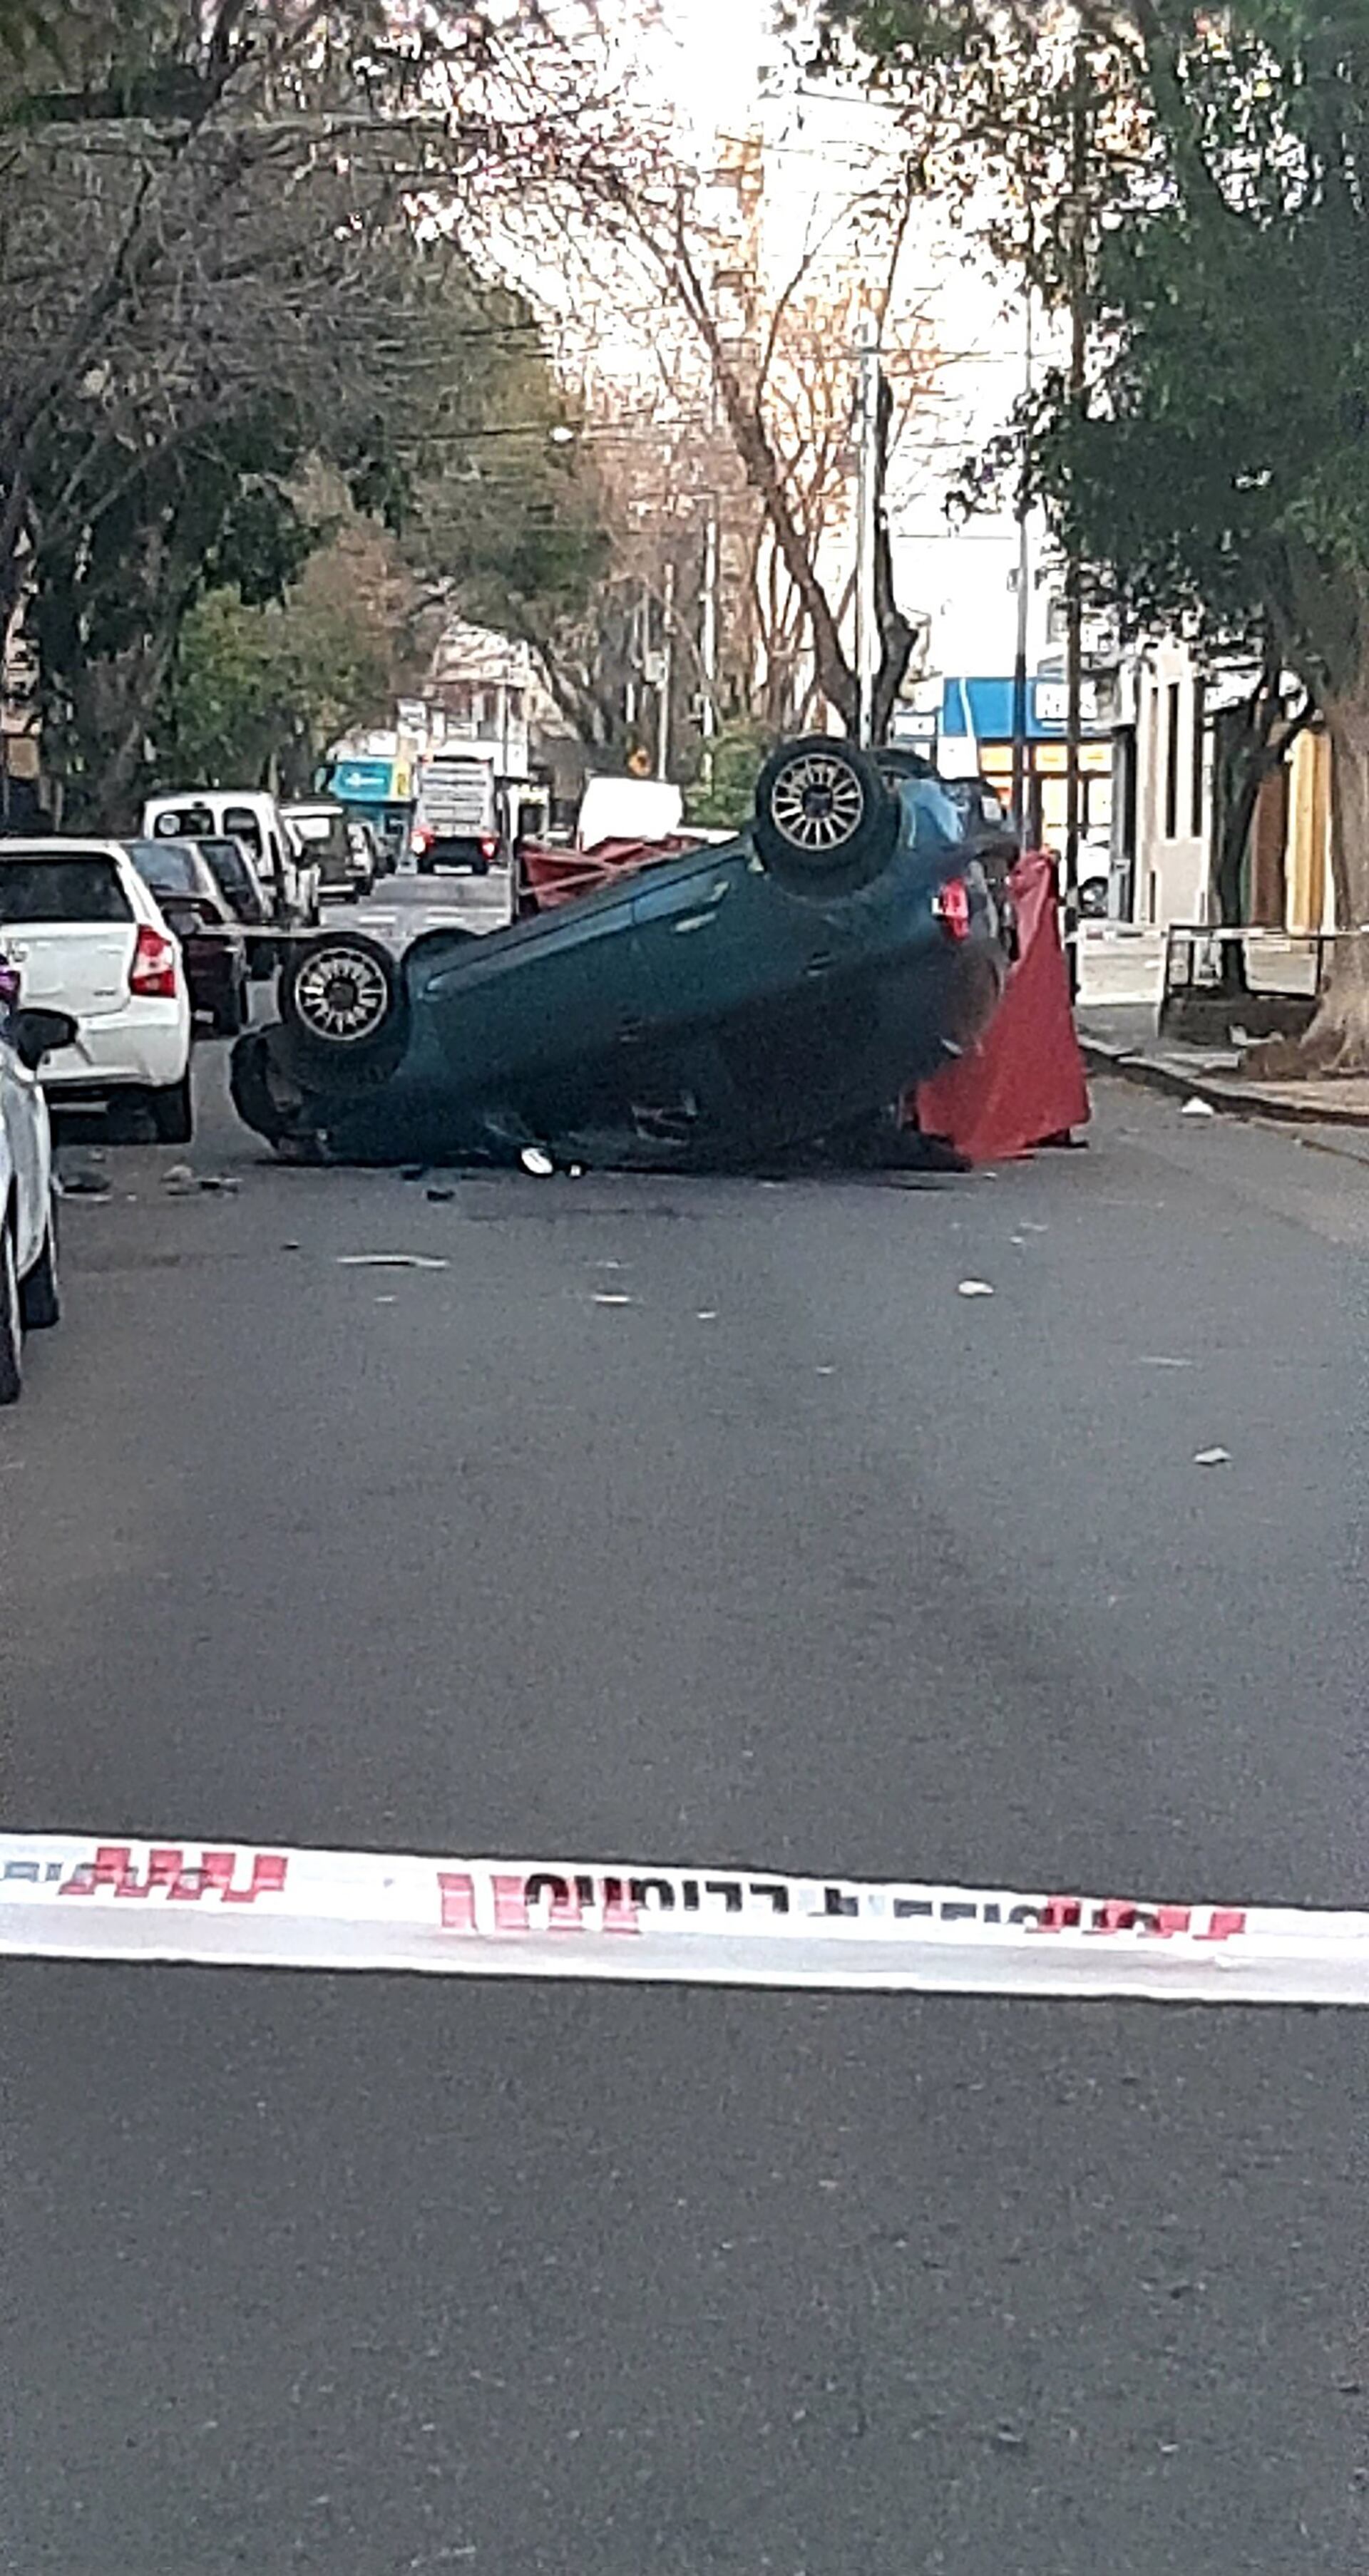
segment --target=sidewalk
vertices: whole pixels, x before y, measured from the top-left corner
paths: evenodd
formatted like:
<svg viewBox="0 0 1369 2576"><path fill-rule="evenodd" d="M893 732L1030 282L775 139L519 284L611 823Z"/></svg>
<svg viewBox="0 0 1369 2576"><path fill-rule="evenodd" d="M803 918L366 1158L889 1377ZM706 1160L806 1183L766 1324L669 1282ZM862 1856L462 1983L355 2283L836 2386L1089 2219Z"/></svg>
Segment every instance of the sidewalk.
<svg viewBox="0 0 1369 2576"><path fill-rule="evenodd" d="M1205 1049L1157 1037L1157 1011L1151 1004L1084 1005L1077 1010L1076 1021L1082 1051L1090 1073L1111 1073L1183 1099L1195 1097L1232 1116L1268 1119L1313 1128L1365 1130L1369 1148L1369 1077L1258 1082L1240 1075L1237 1049Z"/></svg>

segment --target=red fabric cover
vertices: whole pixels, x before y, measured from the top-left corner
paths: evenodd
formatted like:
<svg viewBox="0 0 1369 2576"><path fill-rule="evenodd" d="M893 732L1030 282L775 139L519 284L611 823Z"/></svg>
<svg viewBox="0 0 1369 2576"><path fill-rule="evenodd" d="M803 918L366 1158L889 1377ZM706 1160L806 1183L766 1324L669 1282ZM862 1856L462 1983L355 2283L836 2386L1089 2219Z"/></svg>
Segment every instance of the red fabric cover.
<svg viewBox="0 0 1369 2576"><path fill-rule="evenodd" d="M697 845L683 836L660 842L605 841L591 850L556 848L525 842L520 849L524 881L538 911L549 910L600 888L619 873L628 873L682 854Z"/></svg>
<svg viewBox="0 0 1369 2576"><path fill-rule="evenodd" d="M976 1164L1019 1156L1046 1140L1087 1123L1090 1111L1084 1067L1074 1025L1065 960L1060 938L1054 863L1043 853L1024 854L1008 879L1018 923L1019 956L1009 973L1001 1003L976 1048L916 1089L916 1122L924 1133L944 1138Z"/></svg>

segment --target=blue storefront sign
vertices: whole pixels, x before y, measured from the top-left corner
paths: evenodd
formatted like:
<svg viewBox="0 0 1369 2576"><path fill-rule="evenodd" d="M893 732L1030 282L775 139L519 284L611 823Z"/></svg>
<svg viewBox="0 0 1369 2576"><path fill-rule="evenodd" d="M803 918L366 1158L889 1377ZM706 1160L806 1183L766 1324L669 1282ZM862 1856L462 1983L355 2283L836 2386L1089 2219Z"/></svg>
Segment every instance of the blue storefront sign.
<svg viewBox="0 0 1369 2576"><path fill-rule="evenodd" d="M332 792L342 801L350 803L388 803L393 796L395 763L385 758L345 758L337 762L332 776Z"/></svg>
<svg viewBox="0 0 1369 2576"><path fill-rule="evenodd" d="M981 742L1010 742L1014 734L1014 683L1011 677L948 678L944 681L940 727L942 737L965 737ZM1068 727L1068 694L1063 679L1030 678L1027 690L1027 737L1032 740L1064 740ZM1082 732L1090 737L1108 737L1112 727L1100 717L1096 682L1086 680L1083 688Z"/></svg>

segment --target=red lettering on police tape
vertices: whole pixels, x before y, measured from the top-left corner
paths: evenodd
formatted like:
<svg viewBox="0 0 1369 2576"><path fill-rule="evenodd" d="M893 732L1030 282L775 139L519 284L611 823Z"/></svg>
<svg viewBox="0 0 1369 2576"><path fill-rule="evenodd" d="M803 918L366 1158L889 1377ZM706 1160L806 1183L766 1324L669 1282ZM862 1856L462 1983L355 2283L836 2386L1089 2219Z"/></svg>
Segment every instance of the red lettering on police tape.
<svg viewBox="0 0 1369 2576"><path fill-rule="evenodd" d="M234 1884L240 1853L231 1850L203 1851L198 1859L188 1858L184 1847L149 1847L145 1875L133 1868L131 1845L98 1845L93 1861L82 1863L58 1889L61 1896L87 1897L102 1892L123 1899L144 1900L155 1895L169 1902L198 1902L207 1892L217 1897L222 1905L250 1905L263 1896L278 1895L285 1889L288 1867L287 1855L257 1851L251 1855L251 1877L245 1886Z"/></svg>
<svg viewBox="0 0 1369 2576"><path fill-rule="evenodd" d="M893 1889L826 1884L814 1889L811 1907L795 1907L796 1888L784 1882L695 1877L604 1875L544 1870L526 1874L496 1871L489 1875L494 1932L642 1932L647 1922L674 1914L699 1915L708 1899L712 1918L797 1916L802 1920L861 1920L873 1930L892 1920L909 1931L932 1920L973 1930L1044 1934L1081 1931L1086 1936L1136 1935L1163 1940L1185 1937L1201 1943L1221 1942L1245 1933L1248 1919L1243 1910L1057 1896L1014 1903L962 1893L913 1897ZM442 1929L477 1934L475 1877L464 1871L437 1872Z"/></svg>

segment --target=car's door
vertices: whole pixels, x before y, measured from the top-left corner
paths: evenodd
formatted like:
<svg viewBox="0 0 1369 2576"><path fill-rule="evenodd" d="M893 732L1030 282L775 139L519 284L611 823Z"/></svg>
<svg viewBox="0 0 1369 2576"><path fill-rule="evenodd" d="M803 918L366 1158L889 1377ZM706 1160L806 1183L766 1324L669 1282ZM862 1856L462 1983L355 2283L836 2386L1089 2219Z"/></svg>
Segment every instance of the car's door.
<svg viewBox="0 0 1369 2576"><path fill-rule="evenodd" d="M636 927L632 886L625 882L508 932L464 943L458 950L416 955L410 981L416 1008L430 1022L452 1080L461 1088L502 1094L564 1080L625 1081L632 1051L646 1036L655 1011L654 989Z"/></svg>
<svg viewBox="0 0 1369 2576"><path fill-rule="evenodd" d="M46 1228L50 1181L50 1149L46 1107L39 1079L21 1064L5 1034L4 1022L0 1018L0 1118L8 1162L15 1184L18 1223L16 1247L20 1274L24 1275L39 1256Z"/></svg>

